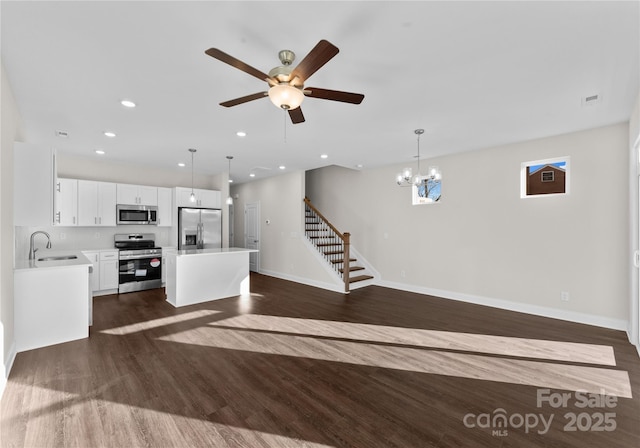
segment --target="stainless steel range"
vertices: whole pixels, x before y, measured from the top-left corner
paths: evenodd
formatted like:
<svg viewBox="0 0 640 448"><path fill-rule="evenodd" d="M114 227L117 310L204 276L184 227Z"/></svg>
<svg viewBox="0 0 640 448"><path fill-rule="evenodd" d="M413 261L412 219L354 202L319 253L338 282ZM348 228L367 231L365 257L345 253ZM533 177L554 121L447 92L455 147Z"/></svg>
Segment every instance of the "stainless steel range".
<svg viewBox="0 0 640 448"><path fill-rule="evenodd" d="M162 249L155 246L155 234L115 234L114 239L115 248L119 249L119 285L118 292L123 293L158 288L162 286L161 274L162 270Z"/></svg>

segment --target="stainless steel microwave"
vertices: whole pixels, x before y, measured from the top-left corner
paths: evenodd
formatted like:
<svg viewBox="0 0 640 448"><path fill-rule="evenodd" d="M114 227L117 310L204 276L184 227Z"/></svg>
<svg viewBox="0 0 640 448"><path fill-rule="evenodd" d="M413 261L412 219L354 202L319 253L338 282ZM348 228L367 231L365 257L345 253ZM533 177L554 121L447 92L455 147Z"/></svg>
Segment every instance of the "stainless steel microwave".
<svg viewBox="0 0 640 448"><path fill-rule="evenodd" d="M118 204L116 207L116 216L118 225L127 225L131 224L144 225L157 225L157 206L131 205Z"/></svg>

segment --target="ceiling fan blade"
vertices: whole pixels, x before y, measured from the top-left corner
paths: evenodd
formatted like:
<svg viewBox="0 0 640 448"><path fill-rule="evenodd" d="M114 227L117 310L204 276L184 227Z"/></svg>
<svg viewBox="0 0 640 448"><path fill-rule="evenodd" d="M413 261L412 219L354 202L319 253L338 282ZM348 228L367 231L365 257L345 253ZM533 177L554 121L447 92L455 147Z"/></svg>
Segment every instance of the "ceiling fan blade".
<svg viewBox="0 0 640 448"><path fill-rule="evenodd" d="M220 103L220 105L226 107L230 107L245 103L251 101L269 96L267 92L260 92L256 93L242 97L230 100Z"/></svg>
<svg viewBox="0 0 640 448"><path fill-rule="evenodd" d="M213 58L225 63L259 79L263 81L267 81L271 78L266 74L261 71L254 68L234 57L227 54L216 48L211 48L205 51L205 53Z"/></svg>
<svg viewBox="0 0 640 448"><path fill-rule="evenodd" d="M364 95L355 93L324 89L312 87L309 87L304 89L305 96L316 98L336 101L350 103L355 104L359 104L364 100Z"/></svg>
<svg viewBox="0 0 640 448"><path fill-rule="evenodd" d="M289 115L293 124L298 124L306 121L305 120L305 119L301 109L301 107L297 107L297 108L288 110Z"/></svg>
<svg viewBox="0 0 640 448"><path fill-rule="evenodd" d="M336 55L338 54L339 49L329 42L325 40L321 40L305 57L292 72L289 79L294 80L297 76L303 84L309 77Z"/></svg>

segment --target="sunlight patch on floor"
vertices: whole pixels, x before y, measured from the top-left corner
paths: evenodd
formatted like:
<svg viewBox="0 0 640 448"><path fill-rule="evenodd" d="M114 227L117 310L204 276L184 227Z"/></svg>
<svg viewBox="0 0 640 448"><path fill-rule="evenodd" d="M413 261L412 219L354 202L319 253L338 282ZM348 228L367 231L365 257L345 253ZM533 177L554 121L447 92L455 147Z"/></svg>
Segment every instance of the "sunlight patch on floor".
<svg viewBox="0 0 640 448"><path fill-rule="evenodd" d="M182 314L165 317L148 321L139 322L119 327L102 330L99 332L114 335L125 335L161 327L170 325L186 321L210 316L221 312L222 311L208 310L199 310L197 311L189 312Z"/></svg>
<svg viewBox="0 0 640 448"><path fill-rule="evenodd" d="M221 320L210 325L269 331L292 334L404 345L483 353L497 355L616 366L613 348L609 346L500 336L419 329L345 322L248 314Z"/></svg>
<svg viewBox="0 0 640 448"><path fill-rule="evenodd" d="M289 335L261 331L225 329L211 325L161 337L160 340L224 349L237 350L272 355L287 356L423 373L567 390L609 394L627 398L632 397L628 373L620 370L508 358L397 346L310 337L306 335Z"/></svg>

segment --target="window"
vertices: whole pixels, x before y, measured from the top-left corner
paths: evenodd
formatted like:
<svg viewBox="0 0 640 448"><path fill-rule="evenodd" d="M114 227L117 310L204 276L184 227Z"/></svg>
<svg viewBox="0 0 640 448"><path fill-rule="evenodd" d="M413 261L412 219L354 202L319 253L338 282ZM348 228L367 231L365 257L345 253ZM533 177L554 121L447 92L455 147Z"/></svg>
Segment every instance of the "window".
<svg viewBox="0 0 640 448"><path fill-rule="evenodd" d="M521 198L534 197L539 197L569 194L569 172L570 156L546 159L521 163Z"/></svg>

